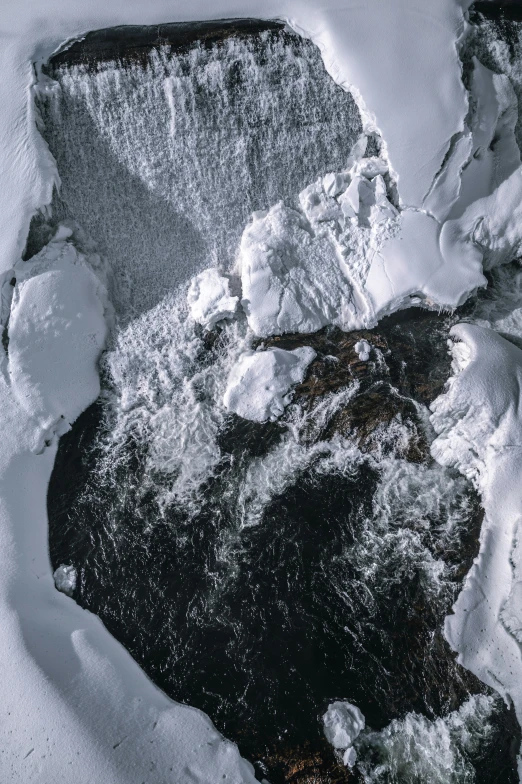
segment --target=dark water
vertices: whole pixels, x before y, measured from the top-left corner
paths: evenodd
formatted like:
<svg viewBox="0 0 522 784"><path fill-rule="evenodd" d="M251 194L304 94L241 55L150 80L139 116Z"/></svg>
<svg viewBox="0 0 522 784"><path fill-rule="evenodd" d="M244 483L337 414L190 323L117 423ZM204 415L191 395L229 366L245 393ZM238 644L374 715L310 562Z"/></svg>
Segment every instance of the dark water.
<svg viewBox="0 0 522 784"><path fill-rule="evenodd" d="M220 443L224 454L216 477L199 491L200 512L188 514L182 505L172 503L166 512L158 507L159 489L170 477L147 474L145 452L130 440L109 474L101 471L103 429L111 421L100 402L83 414L69 434L62 438L49 490L50 547L53 565L74 563L80 575L75 600L100 616L113 635L123 643L152 679L173 698L203 709L249 759L262 762L271 782L306 781L304 773L315 771L321 781L346 781L349 775L338 766L323 737L320 717L332 699L345 698L360 706L373 730L412 710L431 718L456 710L469 694L483 690L479 682L455 664L439 629L476 551L482 514L476 496L465 482L448 473L444 481L455 483L446 503L427 512L408 497L383 520L375 510L374 497L382 478L379 462L361 459L347 472L316 473L311 467L296 475L290 486L266 506L260 525L241 531L233 500L238 474L257 456L271 451L283 437L280 425L252 426L234 417L227 420ZM369 400L400 367L407 382L398 347L410 358L414 389L421 397L438 388L436 365L437 317L401 315L372 336L375 343L394 346L390 368L375 368L363 378L359 398ZM498 704L495 731L484 749L476 781L516 782L512 744L518 732L511 714ZM443 590L438 594L426 569L427 552L446 563ZM342 339L336 331L321 339L325 356ZM432 364L425 362L424 385L420 384L422 357L429 341L432 345ZM424 455L422 463L403 462L405 470L430 471Z"/></svg>

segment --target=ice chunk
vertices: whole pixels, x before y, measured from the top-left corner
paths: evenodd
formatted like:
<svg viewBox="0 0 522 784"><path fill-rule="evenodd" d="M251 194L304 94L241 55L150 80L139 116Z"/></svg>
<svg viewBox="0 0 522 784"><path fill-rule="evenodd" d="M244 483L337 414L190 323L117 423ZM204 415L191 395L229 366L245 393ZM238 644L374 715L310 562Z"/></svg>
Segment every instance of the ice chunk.
<svg viewBox="0 0 522 784"><path fill-rule="evenodd" d="M71 565L66 565L62 564L57 568L53 574L54 581L57 590L71 597L76 587L77 577L77 573L75 567Z"/></svg>
<svg viewBox="0 0 522 784"><path fill-rule="evenodd" d="M345 751L343 755L343 761L344 765L351 768L355 765L357 758L357 753L353 746L349 746Z"/></svg>
<svg viewBox="0 0 522 784"><path fill-rule="evenodd" d="M371 346L366 340L361 340L356 343L354 347L355 352L357 353L361 361L368 361L370 356Z"/></svg>
<svg viewBox="0 0 522 784"><path fill-rule="evenodd" d="M329 705L327 711L323 716L324 733L328 741L336 749L346 749L343 759L344 763L351 767L355 763L356 753L352 746L353 743L365 726L365 719L362 713L358 707L346 701L336 701Z"/></svg>
<svg viewBox="0 0 522 784"><path fill-rule="evenodd" d="M234 315L238 302L238 297L230 295L228 279L220 275L216 268L210 268L201 272L192 279L187 296L187 300L192 318L207 329L211 329L215 324L225 318L230 318Z"/></svg>
<svg viewBox="0 0 522 784"><path fill-rule="evenodd" d="M263 422L269 420L274 420L282 414L292 397L291 387L302 381L308 366L315 356L315 351L309 347L301 347L291 351L275 348L254 352L250 351L242 354L230 374L223 401L226 408L244 418L254 421Z"/></svg>

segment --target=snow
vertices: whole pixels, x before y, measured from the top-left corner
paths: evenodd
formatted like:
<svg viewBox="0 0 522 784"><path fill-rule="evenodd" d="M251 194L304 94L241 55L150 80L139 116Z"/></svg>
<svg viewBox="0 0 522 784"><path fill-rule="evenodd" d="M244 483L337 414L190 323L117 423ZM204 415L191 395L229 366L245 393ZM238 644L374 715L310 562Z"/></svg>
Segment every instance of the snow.
<svg viewBox="0 0 522 784"><path fill-rule="evenodd" d="M329 323L347 330L376 324L380 302L375 306L372 300L372 292L365 284L373 259L377 257L386 240L401 230L397 211L388 200L382 174L389 170L384 159L371 159L363 166L356 162L345 172L332 173L305 188L299 196L301 210L293 209L280 202L265 213L255 215L243 234L238 261L243 293L242 304L251 328L257 335L265 336L287 332L313 333Z"/></svg>
<svg viewBox="0 0 522 784"><path fill-rule="evenodd" d="M187 296L187 300L192 318L207 329L211 329L215 324L222 320L233 316L237 308L238 298L230 295L228 279L220 275L216 268L211 268L203 271L192 279Z"/></svg>
<svg viewBox="0 0 522 784"><path fill-rule="evenodd" d="M6 285L13 290L8 327L9 343L7 371L15 398L30 418L38 422L40 449L44 440L67 431L80 413L98 397L100 390L97 362L105 343L107 332L106 320L107 296L106 289L90 268L86 260L67 239L70 232L60 228L55 239L28 263L17 264L6 276L9 280Z"/></svg>
<svg viewBox="0 0 522 784"><path fill-rule="evenodd" d="M361 340L355 344L354 349L358 356L361 361L368 361L370 354L372 346L365 340Z"/></svg>
<svg viewBox="0 0 522 784"><path fill-rule="evenodd" d="M432 455L442 464L455 466L475 483L481 494L485 515L480 538L480 552L472 567L450 616L446 619L445 634L452 648L458 652L458 660L488 685L513 701L519 724L522 720L522 651L521 646L522 593L521 510L519 483L522 442L521 392L522 386L522 350L490 329L469 324L459 324L453 330L453 375L445 393L432 404L432 423L438 435L432 446Z"/></svg>
<svg viewBox="0 0 522 784"><path fill-rule="evenodd" d="M226 409L246 419L259 422L278 419L292 399L292 386L303 381L307 367L317 355L313 349L305 346L289 351L277 348L270 348L265 351L249 351L242 354L231 370L223 400Z"/></svg>
<svg viewBox="0 0 522 784"><path fill-rule="evenodd" d="M57 590L71 597L76 587L77 577L77 573L74 566L61 564L53 573L53 577Z"/></svg>
<svg viewBox="0 0 522 784"><path fill-rule="evenodd" d="M357 757L357 753L352 744L365 727L365 719L359 708L346 701L337 701L330 704L323 717L324 733L330 744L336 749L344 750L343 759L344 764L350 767L354 766Z"/></svg>

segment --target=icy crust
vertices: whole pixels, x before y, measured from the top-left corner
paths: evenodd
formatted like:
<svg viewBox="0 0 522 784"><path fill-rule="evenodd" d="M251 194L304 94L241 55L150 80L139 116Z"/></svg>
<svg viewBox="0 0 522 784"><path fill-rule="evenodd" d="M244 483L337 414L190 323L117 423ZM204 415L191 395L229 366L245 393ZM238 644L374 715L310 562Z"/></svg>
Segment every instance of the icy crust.
<svg viewBox="0 0 522 784"><path fill-rule="evenodd" d="M311 347L301 347L291 351L275 348L254 352L250 351L242 354L230 372L223 400L226 409L246 419L259 422L277 419L292 400L292 386L303 381L307 367L317 355Z"/></svg>
<svg viewBox="0 0 522 784"><path fill-rule="evenodd" d="M519 723L522 719L522 689L520 675L522 671L522 589L521 512L519 484L522 455L522 351L493 331L475 325L461 324L453 329L454 376L450 380L447 391L432 404L432 423L438 435L432 446L432 453L438 462L456 467L475 482L482 495L485 517L481 532L480 551L450 616L446 620L445 633L450 645L459 655L459 661L485 683L513 700Z"/></svg>

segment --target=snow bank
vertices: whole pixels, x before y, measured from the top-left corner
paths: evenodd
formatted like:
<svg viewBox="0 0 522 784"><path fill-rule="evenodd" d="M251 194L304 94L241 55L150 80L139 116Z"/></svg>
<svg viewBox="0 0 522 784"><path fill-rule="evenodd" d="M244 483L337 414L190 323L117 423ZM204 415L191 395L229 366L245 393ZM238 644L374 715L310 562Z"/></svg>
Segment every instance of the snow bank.
<svg viewBox="0 0 522 784"><path fill-rule="evenodd" d="M336 701L328 706L328 710L323 717L324 732L327 739L336 750L344 750L343 759L344 764L351 768L355 765L357 754L352 744L365 727L365 719L359 708L346 701Z"/></svg>
<svg viewBox="0 0 522 784"><path fill-rule="evenodd" d="M312 332L332 323L345 330L373 327L383 316L412 305L451 309L459 306L478 288L487 285L483 270L511 260L522 251L522 168L514 131L518 116L516 95L507 77L490 71L474 58L471 85L469 118L452 141L444 161L422 203L422 209L402 204L399 211L392 202L395 175L386 157L363 159L364 143L358 141L345 171L329 174L301 192L299 211L278 203L267 212L256 213L243 235L238 262L242 278L244 308L252 330L261 337L287 331ZM401 197L400 176L397 185Z"/></svg>
<svg viewBox="0 0 522 784"><path fill-rule="evenodd" d="M242 354L232 369L229 376L223 402L227 409L246 419L261 422L277 419L283 412L285 407L290 403L292 396L291 387L303 381L308 366L317 355L311 347L301 347L290 351L272 347L264 351L249 351Z"/></svg>
<svg viewBox="0 0 522 784"><path fill-rule="evenodd" d="M445 633L452 648L459 653L458 660L485 683L513 700L518 720L522 721L522 633L522 551L520 546L522 510L519 487L522 452L522 351L491 330L468 324L460 324L453 329L454 347L453 375L446 392L432 404L432 423L438 435L432 446L432 455L442 464L455 466L474 481L481 493L485 514L480 540L480 552L466 579L464 587L446 622Z"/></svg>
<svg viewBox="0 0 522 784"><path fill-rule="evenodd" d="M62 435L82 411L98 397L100 390L97 363L105 342L107 331L105 316L107 305L107 294L105 288L89 266L86 259L68 240L70 232L61 228L53 241L28 263L17 264L12 271L12 278L4 284L13 289L8 329L8 372L15 398L31 419L36 420L40 431L40 442L55 433Z"/></svg>

